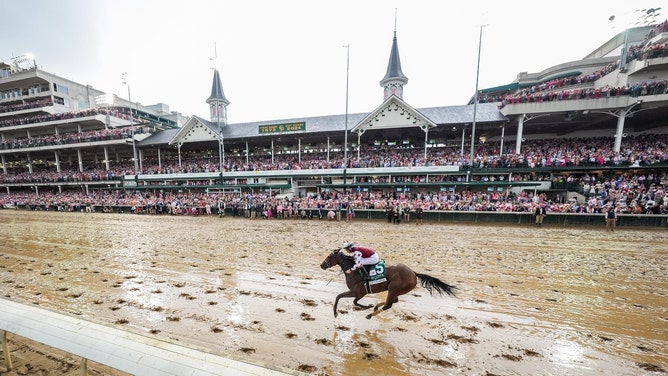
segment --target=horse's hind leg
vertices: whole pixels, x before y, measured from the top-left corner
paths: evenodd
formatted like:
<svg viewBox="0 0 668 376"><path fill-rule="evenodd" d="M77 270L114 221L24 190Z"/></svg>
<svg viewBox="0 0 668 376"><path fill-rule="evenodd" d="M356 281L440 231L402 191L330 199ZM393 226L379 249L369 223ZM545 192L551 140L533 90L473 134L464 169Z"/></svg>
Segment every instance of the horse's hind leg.
<svg viewBox="0 0 668 376"><path fill-rule="evenodd" d="M398 302L398 297L394 296L390 296L389 293L385 303L381 303L377 304L374 308L374 312L373 312L365 317L370 320L373 316L377 315L382 312L391 308L393 304ZM380 305L383 305L383 307L379 308Z"/></svg>
<svg viewBox="0 0 668 376"><path fill-rule="evenodd" d="M385 301L386 302L376 304L375 308L374 306L372 310L377 311L380 306L385 305L387 305L387 307L383 307L383 311L392 307L392 304L397 303L399 302L399 298L397 298L395 297L393 301L390 302L389 300Z"/></svg>
<svg viewBox="0 0 668 376"><path fill-rule="evenodd" d="M375 305L374 310L375 311L377 311L380 307L384 305L388 305L388 301L379 303ZM397 303L398 301L398 297L395 297L393 301L389 303L389 306L383 308L383 310L389 309L392 305L393 303Z"/></svg>

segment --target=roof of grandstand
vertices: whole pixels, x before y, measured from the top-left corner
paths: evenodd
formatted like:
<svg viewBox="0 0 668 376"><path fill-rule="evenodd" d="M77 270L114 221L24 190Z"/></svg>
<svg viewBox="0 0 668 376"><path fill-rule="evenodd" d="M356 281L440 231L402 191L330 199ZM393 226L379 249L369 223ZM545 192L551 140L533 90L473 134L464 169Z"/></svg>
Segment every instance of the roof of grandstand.
<svg viewBox="0 0 668 376"><path fill-rule="evenodd" d="M259 127L264 125L287 124L305 122L306 128L299 134L322 134L328 132L340 132L345 130L345 114L333 115L261 121L244 123L228 124L223 127L223 136L225 140L242 139L261 136ZM473 105L460 105L458 106L449 106L435 107L416 109L423 115L439 125L450 126L470 123L473 116ZM477 106L476 113L476 121L482 124L489 123L497 124L507 122L508 118L502 115L495 104L489 103L482 103ZM139 146L148 146L169 143L180 130L174 129L157 132L140 142ZM348 114L348 124L350 129L365 117L368 113ZM210 129L215 133L219 132L217 122L212 122L197 116L192 117Z"/></svg>

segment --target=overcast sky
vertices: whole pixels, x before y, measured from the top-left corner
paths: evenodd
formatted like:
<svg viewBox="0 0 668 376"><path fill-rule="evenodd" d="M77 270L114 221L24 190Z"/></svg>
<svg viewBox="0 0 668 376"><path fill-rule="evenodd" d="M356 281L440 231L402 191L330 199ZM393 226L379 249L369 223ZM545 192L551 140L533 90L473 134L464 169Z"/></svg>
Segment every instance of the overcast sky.
<svg viewBox="0 0 668 376"><path fill-rule="evenodd" d="M228 109L228 123L329 115L346 113L346 44L350 44L349 85L349 113L370 112L382 102L383 93L379 83L386 71L395 25L395 18L402 69L409 80L404 89L404 100L416 108L465 104L475 91L480 25L487 24L483 31L479 79L480 89L509 83L521 72L538 72L564 62L579 60L628 26L634 10L659 5L660 1L571 1L545 1L347 0L327 1L305 0L185 1L163 0L25 0L0 0L0 23L3 35L0 45L0 61L27 53L35 54L38 68L127 99L127 90L121 80L121 74L128 71L132 99L146 105L162 102L185 115L209 116L206 100L210 93L214 66L220 70L225 95L231 103ZM611 15L617 15L614 22L608 21ZM215 45L218 58L213 62Z"/></svg>

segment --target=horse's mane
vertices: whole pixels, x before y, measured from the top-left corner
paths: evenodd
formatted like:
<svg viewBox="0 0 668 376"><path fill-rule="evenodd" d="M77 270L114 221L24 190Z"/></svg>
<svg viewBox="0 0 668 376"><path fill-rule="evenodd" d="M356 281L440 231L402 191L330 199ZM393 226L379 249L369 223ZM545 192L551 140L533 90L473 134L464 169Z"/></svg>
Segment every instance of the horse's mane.
<svg viewBox="0 0 668 376"><path fill-rule="evenodd" d="M350 264L354 264L354 257L346 254L342 252L337 252L338 256L340 257L342 262L348 263Z"/></svg>

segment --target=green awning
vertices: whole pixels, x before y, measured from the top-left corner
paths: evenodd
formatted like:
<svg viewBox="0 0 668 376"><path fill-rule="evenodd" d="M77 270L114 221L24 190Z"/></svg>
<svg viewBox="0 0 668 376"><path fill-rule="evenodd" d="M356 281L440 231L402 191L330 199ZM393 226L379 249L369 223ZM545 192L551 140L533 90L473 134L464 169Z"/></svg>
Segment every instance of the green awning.
<svg viewBox="0 0 668 376"><path fill-rule="evenodd" d="M544 83L553 80L567 77L578 76L582 74L582 72L580 71L570 71L572 72L567 72L548 77L542 80L528 83L524 83L519 86L521 87L528 87Z"/></svg>
<svg viewBox="0 0 668 376"><path fill-rule="evenodd" d="M484 94L488 93L503 92L516 90L519 86L519 84L517 83L510 83L512 84L508 84L490 88L479 90L479 93Z"/></svg>

